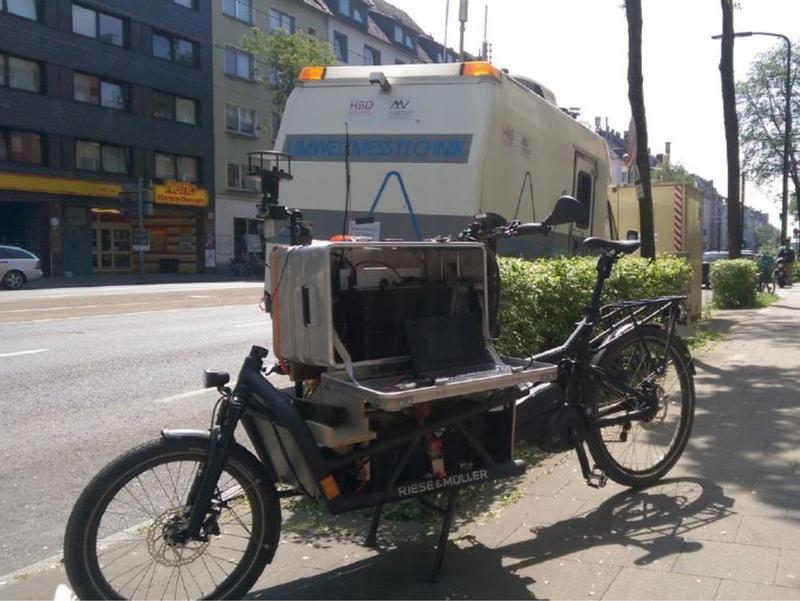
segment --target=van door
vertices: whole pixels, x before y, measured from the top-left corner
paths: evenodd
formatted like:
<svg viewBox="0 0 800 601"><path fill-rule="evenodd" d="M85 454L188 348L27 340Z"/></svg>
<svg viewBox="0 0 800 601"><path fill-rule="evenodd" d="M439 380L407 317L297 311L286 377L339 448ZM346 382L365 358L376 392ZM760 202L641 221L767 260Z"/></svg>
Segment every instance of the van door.
<svg viewBox="0 0 800 601"><path fill-rule="evenodd" d="M576 224L579 229L588 229L591 236L594 225L594 214L595 192L596 184L598 173L597 160L589 155L577 150L575 154L574 167L573 196L587 208L587 213L589 216L587 222Z"/></svg>

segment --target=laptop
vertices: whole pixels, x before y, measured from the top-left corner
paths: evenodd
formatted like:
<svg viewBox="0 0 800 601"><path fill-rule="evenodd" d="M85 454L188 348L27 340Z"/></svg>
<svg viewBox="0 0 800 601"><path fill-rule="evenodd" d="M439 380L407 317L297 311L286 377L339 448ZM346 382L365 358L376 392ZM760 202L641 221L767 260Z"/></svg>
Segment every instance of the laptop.
<svg viewBox="0 0 800 601"><path fill-rule="evenodd" d="M497 365L487 350L478 313L465 313L460 315L407 318L404 323L415 376L422 379L435 380L442 378L451 378L478 372L497 372L501 366Z"/></svg>

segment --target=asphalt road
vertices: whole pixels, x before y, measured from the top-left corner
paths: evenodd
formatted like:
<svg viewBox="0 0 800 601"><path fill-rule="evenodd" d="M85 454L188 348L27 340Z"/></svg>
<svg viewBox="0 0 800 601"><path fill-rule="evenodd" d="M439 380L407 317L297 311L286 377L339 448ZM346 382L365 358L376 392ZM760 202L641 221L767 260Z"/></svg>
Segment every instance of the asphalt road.
<svg viewBox="0 0 800 601"><path fill-rule="evenodd" d="M0 514L3 518L0 542L0 576L60 553L65 522L74 501L89 479L114 456L154 437L165 427L207 427L216 391L202 391L202 370L208 366L236 373L251 344L270 345L271 329L269 319L258 307L262 291L256 283L164 285L48 290L26 290L0 293Z"/></svg>

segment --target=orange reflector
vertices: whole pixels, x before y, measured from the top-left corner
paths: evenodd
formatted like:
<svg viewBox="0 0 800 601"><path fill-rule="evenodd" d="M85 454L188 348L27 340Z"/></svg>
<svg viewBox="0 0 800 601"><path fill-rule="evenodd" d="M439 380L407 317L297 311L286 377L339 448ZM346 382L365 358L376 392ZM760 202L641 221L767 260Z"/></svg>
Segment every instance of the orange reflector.
<svg viewBox="0 0 800 601"><path fill-rule="evenodd" d="M321 488L324 495L327 500L331 500L334 499L340 495L340 490L337 483L331 474L327 477L320 481Z"/></svg>
<svg viewBox="0 0 800 601"><path fill-rule="evenodd" d="M502 79L501 70L489 63L484 61L463 62L461 76L476 77L480 77L485 76L492 77L498 80Z"/></svg>
<svg viewBox="0 0 800 601"><path fill-rule="evenodd" d="M330 241L337 242L341 242L352 241L352 237L349 235L338 234L330 237Z"/></svg>
<svg viewBox="0 0 800 601"><path fill-rule="evenodd" d="M299 75L298 80L302 81L315 80L320 80L324 79L325 71L325 67L315 66L307 66L303 67Z"/></svg>

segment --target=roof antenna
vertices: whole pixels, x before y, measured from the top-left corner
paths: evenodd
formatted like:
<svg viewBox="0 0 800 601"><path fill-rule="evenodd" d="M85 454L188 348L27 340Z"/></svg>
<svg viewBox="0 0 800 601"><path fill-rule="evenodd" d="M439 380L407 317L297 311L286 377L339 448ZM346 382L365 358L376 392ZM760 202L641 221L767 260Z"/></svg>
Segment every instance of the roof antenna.
<svg viewBox="0 0 800 601"><path fill-rule="evenodd" d="M446 0L446 5L445 26L443 46L444 48L444 57L443 62L447 63L449 60L447 43L447 39L449 23L449 12L450 0Z"/></svg>
<svg viewBox="0 0 800 601"><path fill-rule="evenodd" d="M459 47L460 59L461 63L465 61L464 44L465 25L468 19L468 0L460 0L459 18L460 24L460 43Z"/></svg>
<svg viewBox="0 0 800 601"><path fill-rule="evenodd" d="M489 45L487 37L488 31L488 5L485 5L484 28L484 33L482 45L482 60L486 61L490 61L489 52Z"/></svg>
<svg viewBox="0 0 800 601"><path fill-rule="evenodd" d="M347 235L347 228L351 196L350 154L350 145L349 126L348 122L345 122L345 164L346 186L344 216L342 228L342 235L343 237Z"/></svg>

